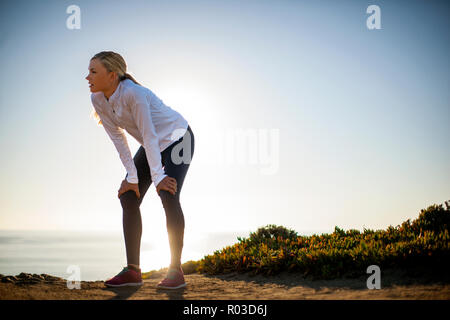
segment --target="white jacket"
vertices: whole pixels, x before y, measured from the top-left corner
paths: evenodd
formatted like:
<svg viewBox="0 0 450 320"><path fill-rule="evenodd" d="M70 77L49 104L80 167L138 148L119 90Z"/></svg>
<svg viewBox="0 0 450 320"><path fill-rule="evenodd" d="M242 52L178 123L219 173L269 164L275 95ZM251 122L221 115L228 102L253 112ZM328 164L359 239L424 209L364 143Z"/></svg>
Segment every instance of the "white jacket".
<svg viewBox="0 0 450 320"><path fill-rule="evenodd" d="M126 138L122 129L124 129L144 147L151 174L152 181L156 187L162 179L167 176L163 169L161 161L161 152L184 135L187 130L188 123L184 117L176 111L167 106L149 89L136 84L130 78L120 82L114 93L107 99L102 92L91 93L91 101L101 120L105 130L113 142L119 154L121 160L128 174L127 181L131 183L138 183L137 171Z"/></svg>

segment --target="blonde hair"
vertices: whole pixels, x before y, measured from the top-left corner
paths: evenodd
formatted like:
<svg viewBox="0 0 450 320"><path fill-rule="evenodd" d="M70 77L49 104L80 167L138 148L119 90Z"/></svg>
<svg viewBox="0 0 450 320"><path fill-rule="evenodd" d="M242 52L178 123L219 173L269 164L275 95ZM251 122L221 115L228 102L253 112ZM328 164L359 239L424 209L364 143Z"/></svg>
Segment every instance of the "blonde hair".
<svg viewBox="0 0 450 320"><path fill-rule="evenodd" d="M125 61L121 55L112 51L103 51L94 55L90 60L98 59L106 69L109 72L116 72L119 78L119 81L124 81L122 80L128 79L132 80L136 84L140 85L131 75L126 72L127 66ZM103 125L97 112L96 112L94 108L90 115L97 121L98 125Z"/></svg>

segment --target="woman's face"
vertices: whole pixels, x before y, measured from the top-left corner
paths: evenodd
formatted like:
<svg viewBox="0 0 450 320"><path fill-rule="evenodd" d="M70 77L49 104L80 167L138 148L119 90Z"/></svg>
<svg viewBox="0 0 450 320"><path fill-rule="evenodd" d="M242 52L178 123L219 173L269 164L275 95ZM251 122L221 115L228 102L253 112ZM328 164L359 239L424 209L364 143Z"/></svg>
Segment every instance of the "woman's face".
<svg viewBox="0 0 450 320"><path fill-rule="evenodd" d="M91 59L90 63L88 68L89 72L88 76L84 79L88 80L91 93L92 92L100 92L98 91L106 92L110 91L114 84L116 80L116 72L108 72L101 62L97 59Z"/></svg>

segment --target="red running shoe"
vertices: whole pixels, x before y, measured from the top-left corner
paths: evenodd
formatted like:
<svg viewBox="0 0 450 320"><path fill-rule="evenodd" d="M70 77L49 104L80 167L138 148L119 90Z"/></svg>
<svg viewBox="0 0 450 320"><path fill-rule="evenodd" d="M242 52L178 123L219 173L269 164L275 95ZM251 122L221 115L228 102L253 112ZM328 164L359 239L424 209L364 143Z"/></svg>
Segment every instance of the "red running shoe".
<svg viewBox="0 0 450 320"><path fill-rule="evenodd" d="M158 283L157 288L166 289L178 289L186 286L186 284L184 278L184 274L182 269L180 265L180 267L176 269L169 269L166 278L162 280Z"/></svg>
<svg viewBox="0 0 450 320"><path fill-rule="evenodd" d="M124 267L122 271L114 277L106 281L105 280L105 285L109 287L113 287L134 286L138 286L143 285L141 271L138 272L132 269L127 268L129 267Z"/></svg>

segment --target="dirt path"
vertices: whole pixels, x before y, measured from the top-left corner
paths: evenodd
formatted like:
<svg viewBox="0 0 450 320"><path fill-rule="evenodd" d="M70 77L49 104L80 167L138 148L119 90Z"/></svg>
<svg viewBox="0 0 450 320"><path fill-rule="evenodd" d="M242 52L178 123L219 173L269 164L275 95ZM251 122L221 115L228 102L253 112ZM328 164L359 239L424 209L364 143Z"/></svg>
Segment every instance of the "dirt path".
<svg viewBox="0 0 450 320"><path fill-rule="evenodd" d="M14 300L19 299L83 300L104 299L139 299L162 300L172 299L203 300L219 300L254 299L258 300L325 299L362 299L366 300L377 299L418 299L423 300L427 299L450 300L450 282L446 279L432 279L428 277L414 277L406 276L397 271L382 272L381 289L368 290L366 286L367 276L353 279L319 280L304 279L300 274L282 273L276 276L267 277L263 276L252 276L244 274L233 274L214 276L195 274L184 275L188 287L176 290L162 290L155 287L164 274L156 274L150 279L144 280L144 285L137 288L128 287L120 288L106 288L103 281L87 282L81 282L81 289L68 289L65 279L55 279L32 284L28 283L17 284L11 283L0 283L0 299Z"/></svg>

